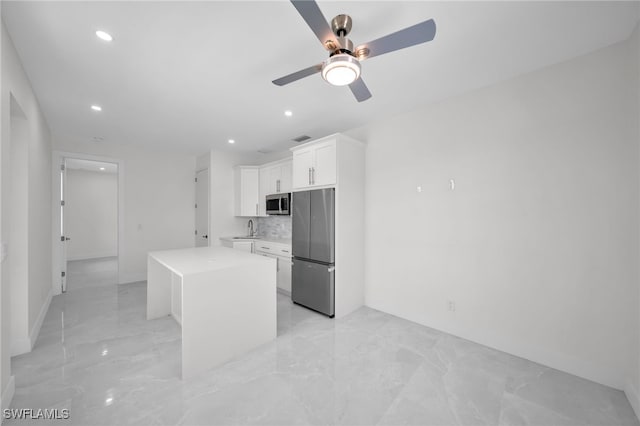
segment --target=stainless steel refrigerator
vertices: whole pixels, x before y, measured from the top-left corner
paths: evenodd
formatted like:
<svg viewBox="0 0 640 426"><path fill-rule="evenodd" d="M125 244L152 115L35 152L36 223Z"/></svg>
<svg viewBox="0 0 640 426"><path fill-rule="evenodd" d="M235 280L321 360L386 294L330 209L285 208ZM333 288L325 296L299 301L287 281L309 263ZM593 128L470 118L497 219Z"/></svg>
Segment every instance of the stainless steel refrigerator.
<svg viewBox="0 0 640 426"><path fill-rule="evenodd" d="M334 238L335 230L335 190L332 188L298 192L293 193L292 206L292 252L293 256L292 275L292 301L331 317L335 316L335 262Z"/></svg>

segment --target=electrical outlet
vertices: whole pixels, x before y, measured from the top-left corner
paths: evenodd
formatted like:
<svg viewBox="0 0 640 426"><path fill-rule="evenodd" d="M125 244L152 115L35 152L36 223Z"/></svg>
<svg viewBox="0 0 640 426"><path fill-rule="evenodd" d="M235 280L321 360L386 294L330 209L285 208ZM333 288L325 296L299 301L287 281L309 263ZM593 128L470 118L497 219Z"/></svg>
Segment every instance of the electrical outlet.
<svg viewBox="0 0 640 426"><path fill-rule="evenodd" d="M451 300L448 300L447 303L447 307L448 311L453 312L457 311L456 310L456 305L455 301Z"/></svg>

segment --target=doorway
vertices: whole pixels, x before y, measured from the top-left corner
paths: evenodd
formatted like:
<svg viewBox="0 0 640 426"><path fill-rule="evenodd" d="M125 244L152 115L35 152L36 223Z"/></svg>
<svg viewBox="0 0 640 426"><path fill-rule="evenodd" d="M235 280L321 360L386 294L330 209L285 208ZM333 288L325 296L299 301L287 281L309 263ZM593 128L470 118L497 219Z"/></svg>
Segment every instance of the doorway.
<svg viewBox="0 0 640 426"><path fill-rule="evenodd" d="M63 157L60 169L60 239L62 246L62 292L118 284L118 242L119 238L118 231L118 164L114 162L99 161L80 158Z"/></svg>
<svg viewBox="0 0 640 426"><path fill-rule="evenodd" d="M196 188L195 221L196 226L195 235L195 247L205 247L210 245L209 240L209 170L207 169L197 171L195 180Z"/></svg>

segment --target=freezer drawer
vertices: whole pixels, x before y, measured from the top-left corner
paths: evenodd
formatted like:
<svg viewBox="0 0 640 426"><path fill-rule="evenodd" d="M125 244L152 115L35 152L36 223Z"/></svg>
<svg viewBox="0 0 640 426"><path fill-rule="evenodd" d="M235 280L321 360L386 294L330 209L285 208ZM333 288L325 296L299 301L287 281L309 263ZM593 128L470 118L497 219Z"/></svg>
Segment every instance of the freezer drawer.
<svg viewBox="0 0 640 426"><path fill-rule="evenodd" d="M335 301L334 297L335 283L334 278L335 274L333 265L329 265L294 259L292 267L292 298L293 302L307 307L329 316L333 317L335 313Z"/></svg>

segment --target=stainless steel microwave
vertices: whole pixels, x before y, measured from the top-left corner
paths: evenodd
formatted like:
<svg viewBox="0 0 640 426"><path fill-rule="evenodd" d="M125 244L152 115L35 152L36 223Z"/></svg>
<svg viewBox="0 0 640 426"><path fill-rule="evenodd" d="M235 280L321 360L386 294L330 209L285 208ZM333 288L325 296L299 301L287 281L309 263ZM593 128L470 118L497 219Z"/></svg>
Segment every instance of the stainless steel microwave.
<svg viewBox="0 0 640 426"><path fill-rule="evenodd" d="M291 193L281 193L279 194L272 194L266 196L266 215L290 215Z"/></svg>

